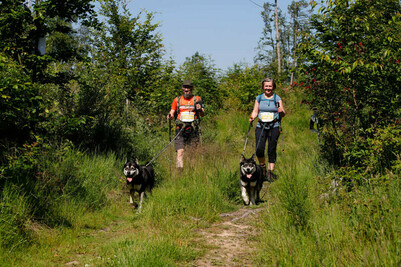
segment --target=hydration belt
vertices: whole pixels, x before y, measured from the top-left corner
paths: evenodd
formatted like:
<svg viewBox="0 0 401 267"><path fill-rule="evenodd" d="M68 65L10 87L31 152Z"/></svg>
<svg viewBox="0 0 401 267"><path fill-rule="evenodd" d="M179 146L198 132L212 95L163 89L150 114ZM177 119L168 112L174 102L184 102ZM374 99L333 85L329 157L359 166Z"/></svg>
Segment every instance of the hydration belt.
<svg viewBox="0 0 401 267"><path fill-rule="evenodd" d="M176 129L179 130L184 127L184 130L182 131L183 135L189 135L195 131L199 130L198 129L199 121L201 120L197 119L191 122L183 122L179 120L176 120Z"/></svg>

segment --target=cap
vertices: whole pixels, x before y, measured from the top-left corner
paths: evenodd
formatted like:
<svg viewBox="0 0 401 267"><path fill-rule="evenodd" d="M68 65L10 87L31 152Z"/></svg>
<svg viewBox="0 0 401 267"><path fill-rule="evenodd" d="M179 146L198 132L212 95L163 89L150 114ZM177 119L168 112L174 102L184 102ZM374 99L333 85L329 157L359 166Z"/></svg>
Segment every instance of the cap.
<svg viewBox="0 0 401 267"><path fill-rule="evenodd" d="M191 80L184 80L182 86L185 87L193 87L193 84Z"/></svg>

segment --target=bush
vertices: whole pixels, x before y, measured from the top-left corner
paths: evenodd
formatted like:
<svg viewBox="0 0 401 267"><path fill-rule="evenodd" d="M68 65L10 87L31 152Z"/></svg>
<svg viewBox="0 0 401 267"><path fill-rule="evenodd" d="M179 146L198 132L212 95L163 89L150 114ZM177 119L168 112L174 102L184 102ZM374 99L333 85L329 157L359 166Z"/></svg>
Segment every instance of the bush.
<svg viewBox="0 0 401 267"><path fill-rule="evenodd" d="M350 166L357 165L364 168L363 158L369 158L370 153L366 153L370 145L375 145L373 140L390 124L394 123L401 113L400 107L401 67L400 61L401 53L398 42L401 30L401 3L395 0L374 2L366 0L351 1L343 0L329 2L320 8L321 13L313 15L311 23L313 31L307 34L304 41L300 46L303 56L307 63L302 66L303 80L309 93L309 100L312 106L319 111L319 122L324 123L324 152L333 165L344 166ZM375 171L382 171L388 166L386 162L389 156L382 153L380 160L384 160L384 166L380 161ZM393 154L394 150L390 150L389 154ZM379 145L375 147L380 150Z"/></svg>

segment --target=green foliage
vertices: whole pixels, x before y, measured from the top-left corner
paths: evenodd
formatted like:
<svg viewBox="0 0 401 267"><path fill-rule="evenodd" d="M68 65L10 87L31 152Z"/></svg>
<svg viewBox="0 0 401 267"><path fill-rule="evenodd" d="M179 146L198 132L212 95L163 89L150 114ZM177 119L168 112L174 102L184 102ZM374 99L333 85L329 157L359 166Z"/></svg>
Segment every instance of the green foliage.
<svg viewBox="0 0 401 267"><path fill-rule="evenodd" d="M0 2L0 38L2 41L0 44L0 50L6 52L13 57L13 59L20 62L23 61L34 48L34 44L31 39L35 29L34 20L29 9L24 4L25 1L19 0L16 1L10 0Z"/></svg>
<svg viewBox="0 0 401 267"><path fill-rule="evenodd" d="M32 83L21 67L2 53L0 55L0 137L0 143L16 141L22 142L30 137L31 132L35 130L36 124L43 119L44 107L42 98L38 93L38 86Z"/></svg>
<svg viewBox="0 0 401 267"><path fill-rule="evenodd" d="M250 67L245 65L240 65L236 64L231 68L230 68L221 80L219 85L220 89L226 97L223 103L223 109L230 109L232 108L251 112L257 95L262 93L261 88L261 82L265 77L263 72L258 66L254 66Z"/></svg>
<svg viewBox="0 0 401 267"><path fill-rule="evenodd" d="M347 162L351 163L353 169L357 168L365 175L374 175L380 173L384 173L388 170L392 170L393 166L395 166L400 156L401 147L400 144L401 128L397 125L391 125L377 130L373 137L365 138L360 138L354 141L354 143L344 152L344 156Z"/></svg>
<svg viewBox="0 0 401 267"><path fill-rule="evenodd" d="M401 84L400 74L401 68L399 62L401 55L399 48L401 23L401 6L399 1L375 1L361 0L349 2L350 1L328 1L328 5L321 8L321 13L312 17L312 31L300 46L304 58L308 63L303 65L304 81L310 94L311 105L319 110L320 120L325 126L324 138L326 155L332 163L340 166L352 165L355 157L343 156L354 148L358 146L359 140L373 139L379 129L395 123L400 114L400 101L399 88ZM362 153L359 160L363 160L364 155ZM383 163L386 167L390 163Z"/></svg>
<svg viewBox="0 0 401 267"><path fill-rule="evenodd" d="M116 0L106 0L101 2L101 9L100 14L106 18L106 22L103 23L101 29L92 36L93 42L93 58L97 66L102 69L106 68L108 72L125 79L123 86L120 89L133 103L139 112L145 113L151 111L153 107L150 102L152 92L156 91L158 88L162 66L162 57L164 53L161 36L156 31L159 26L158 23L152 23L153 17L153 13L146 13L145 19L141 18L142 12L138 15L134 17L131 16L124 1Z"/></svg>
<svg viewBox="0 0 401 267"><path fill-rule="evenodd" d="M72 32L71 23L80 20L89 24L90 21L94 22L93 11L94 7L89 0L80 1L76 0L66 1L53 0L39 1L32 3L31 11L27 6L25 1L11 1L7 0L0 3L0 38L2 41L0 45L0 49L6 53L21 64L26 72L30 74L33 82L40 81L44 82L46 79L43 72L49 62L53 61L54 58L40 55L38 45L41 38L45 38L50 31L53 35L51 40L59 34L65 36ZM54 59L65 59L66 55L63 53L52 53L53 56L58 56L62 57ZM59 46L58 48L68 52L68 54L74 54L73 48L69 49Z"/></svg>
<svg viewBox="0 0 401 267"><path fill-rule="evenodd" d="M208 113L214 113L218 111L218 108L222 100L221 94L219 94L217 89L218 87L216 72L217 71L211 58L209 58L197 52L190 57L187 57L185 61L179 69L178 71L177 71L182 80L188 79L192 80L195 88L194 90L194 94L201 96L206 107Z"/></svg>

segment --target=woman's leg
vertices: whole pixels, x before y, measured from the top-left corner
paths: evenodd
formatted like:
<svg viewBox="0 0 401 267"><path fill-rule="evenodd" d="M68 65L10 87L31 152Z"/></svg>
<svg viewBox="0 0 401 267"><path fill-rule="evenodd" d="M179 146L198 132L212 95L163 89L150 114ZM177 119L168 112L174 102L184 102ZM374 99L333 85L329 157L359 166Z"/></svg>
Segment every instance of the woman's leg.
<svg viewBox="0 0 401 267"><path fill-rule="evenodd" d="M256 155L258 159L260 167L262 168L262 172L264 177L264 181L266 178L266 172L265 153L265 148L267 137L267 133L266 135L267 130L263 130L263 134L262 132L262 128L257 127L255 130L256 144L257 148L256 151ZM259 140L260 137L260 142Z"/></svg>
<svg viewBox="0 0 401 267"><path fill-rule="evenodd" d="M275 168L275 164L277 157L277 145L280 134L279 126L274 128L270 130L268 137L268 177L272 179L276 179L276 175L272 174Z"/></svg>

